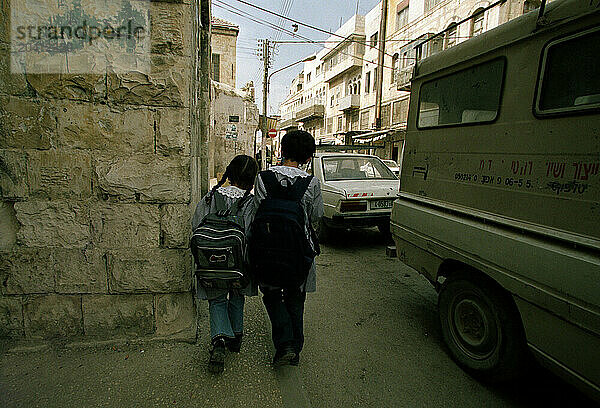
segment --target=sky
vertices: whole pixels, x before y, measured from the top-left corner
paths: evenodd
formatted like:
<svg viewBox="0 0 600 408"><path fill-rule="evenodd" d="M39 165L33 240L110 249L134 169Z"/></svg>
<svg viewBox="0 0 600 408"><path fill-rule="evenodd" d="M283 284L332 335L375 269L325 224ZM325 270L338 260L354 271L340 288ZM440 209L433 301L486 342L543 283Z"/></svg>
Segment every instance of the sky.
<svg viewBox="0 0 600 408"><path fill-rule="evenodd" d="M265 25L265 21L289 31L293 31L292 22L261 11L235 0L212 0L212 16L224 19L239 26L240 30L237 43L237 87L240 88L249 81L253 81L256 89L256 102L262 115L263 64L256 55L258 39L281 40L304 40ZM334 32L345 22L355 14L358 5L358 14L364 15L378 4L380 0L247 0L246 2L328 31ZM277 114L279 105L284 99L293 78L302 70L303 64L299 64L274 74L271 78L268 99L268 115ZM307 57L319 51L322 47L312 44L279 44L271 65L270 72ZM296 34L314 40L324 40L330 35L300 25ZM251 14L255 21L241 15Z"/></svg>

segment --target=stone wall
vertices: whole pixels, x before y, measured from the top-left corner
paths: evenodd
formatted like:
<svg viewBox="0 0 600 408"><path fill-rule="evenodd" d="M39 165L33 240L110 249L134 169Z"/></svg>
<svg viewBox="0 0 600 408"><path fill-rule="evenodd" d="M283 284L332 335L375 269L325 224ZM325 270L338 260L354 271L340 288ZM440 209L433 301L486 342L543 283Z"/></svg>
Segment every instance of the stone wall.
<svg viewBox="0 0 600 408"><path fill-rule="evenodd" d="M209 105L200 99L209 96L201 62L207 60L210 36L202 32L200 14L209 15L208 1L153 1L149 4L151 28L151 70L149 74L134 72L87 75L41 74L11 74L8 33L10 21L10 0L0 0L0 189L0 337L25 338L80 337L106 338L135 337L163 337L195 339L195 311L191 289L191 258L188 248L190 208L207 187L206 159L205 120Z"/></svg>

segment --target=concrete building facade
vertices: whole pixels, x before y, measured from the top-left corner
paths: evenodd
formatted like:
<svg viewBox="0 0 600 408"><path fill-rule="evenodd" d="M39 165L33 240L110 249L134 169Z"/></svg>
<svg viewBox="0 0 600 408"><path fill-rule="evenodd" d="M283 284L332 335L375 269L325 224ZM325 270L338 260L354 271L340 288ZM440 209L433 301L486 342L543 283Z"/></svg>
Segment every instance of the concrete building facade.
<svg viewBox="0 0 600 408"><path fill-rule="evenodd" d="M233 157L239 154L253 155L255 133L259 123L258 108L255 103L254 96L254 85L250 83L245 85L243 89L236 89L236 46L239 27L234 24L212 16L211 41L212 46L211 57L211 73L212 77L211 96L211 127L208 140L209 164L209 177L212 183L225 172L226 167Z"/></svg>
<svg viewBox="0 0 600 408"><path fill-rule="evenodd" d="M212 80L218 82L223 83L232 87L236 88L236 59L237 39L239 32L239 26L219 18L213 16L211 23L211 66Z"/></svg>
<svg viewBox="0 0 600 408"><path fill-rule="evenodd" d="M480 14L480 10L492 5L495 1L481 0L391 0L387 2L387 22L384 34L380 33L382 6L381 2L364 16L356 15L347 21L327 41L328 46L318 53L315 60L305 63L303 71L294 79L287 98L279 105L283 121L281 126L283 130L299 127L312 133L318 141L329 142L335 140L347 143L374 143L386 148L372 151L383 157L399 160L401 156L410 96L410 80L416 57L415 48L416 44L447 28L451 28L445 35L428 43L424 48L423 57L433 54L495 27L539 6L539 0L509 0ZM376 126L376 102L377 72L379 68L383 70L380 127ZM379 39L385 35L384 58L380 66L378 59ZM461 25L456 24L462 20L473 15L477 16Z"/></svg>

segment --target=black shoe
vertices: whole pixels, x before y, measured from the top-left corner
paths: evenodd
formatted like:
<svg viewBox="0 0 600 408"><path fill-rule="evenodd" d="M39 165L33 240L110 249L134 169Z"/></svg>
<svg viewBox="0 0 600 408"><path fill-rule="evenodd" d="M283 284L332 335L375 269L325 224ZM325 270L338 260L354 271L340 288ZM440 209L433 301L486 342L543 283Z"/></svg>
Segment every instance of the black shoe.
<svg viewBox="0 0 600 408"><path fill-rule="evenodd" d="M296 355L295 351L291 348L287 347L276 351L273 361L273 366L278 367L291 364Z"/></svg>
<svg viewBox="0 0 600 408"><path fill-rule="evenodd" d="M213 341L212 348L210 352L209 367L209 371L216 374L224 371L225 347L225 342L223 338L219 337Z"/></svg>
<svg viewBox="0 0 600 408"><path fill-rule="evenodd" d="M228 350L231 352L239 353L241 348L242 336L242 334L236 334L234 339L230 339L230 338L226 339L225 343Z"/></svg>
<svg viewBox="0 0 600 408"><path fill-rule="evenodd" d="M299 353L295 353L294 359L290 360L290 365L294 366L298 366L299 364Z"/></svg>

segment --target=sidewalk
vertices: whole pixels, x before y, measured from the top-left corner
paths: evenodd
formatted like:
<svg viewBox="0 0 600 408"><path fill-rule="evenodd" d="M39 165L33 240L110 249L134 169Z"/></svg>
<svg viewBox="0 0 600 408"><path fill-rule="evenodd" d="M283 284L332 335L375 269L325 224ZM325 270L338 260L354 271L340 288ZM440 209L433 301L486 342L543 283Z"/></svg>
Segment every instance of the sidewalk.
<svg viewBox="0 0 600 408"><path fill-rule="evenodd" d="M272 348L268 323L259 297L247 298L244 342L240 354L228 353L224 373L215 376L207 371L208 351L208 332L206 327L201 328L198 344L176 343L125 343L91 347L79 347L67 344L43 345L39 350L27 352L11 350L11 344L3 344L0 363L0 406L5 407L226 407L254 407L275 408L302 405L292 401L302 397L297 367L289 367L277 372L271 368ZM207 315L200 316L200 322L207 322Z"/></svg>

